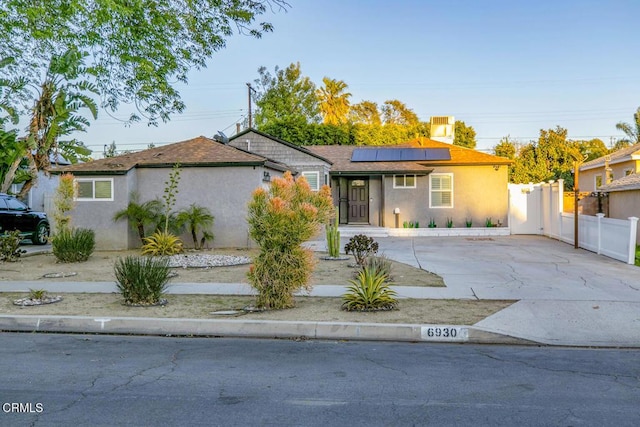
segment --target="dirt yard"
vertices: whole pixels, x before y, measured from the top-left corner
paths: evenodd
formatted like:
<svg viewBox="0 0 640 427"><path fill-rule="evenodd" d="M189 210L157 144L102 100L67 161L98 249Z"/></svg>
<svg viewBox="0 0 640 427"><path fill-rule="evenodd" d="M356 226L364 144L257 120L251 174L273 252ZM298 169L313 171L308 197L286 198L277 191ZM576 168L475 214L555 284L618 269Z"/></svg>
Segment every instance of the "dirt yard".
<svg viewBox="0 0 640 427"><path fill-rule="evenodd" d="M373 323L452 324L471 325L510 305L513 301L424 300L400 299L398 310L372 313L354 313L341 310L341 298L298 297L294 309L231 316L246 319L312 321L369 322ZM0 314L115 316L129 316L171 318L205 318L210 319L231 317L211 314L223 310L237 310L251 305L255 300L251 297L204 295L167 295L168 305L161 307L129 307L124 305L119 294L64 293L62 302L34 307L21 307L13 304L13 300L23 298L27 294L5 293L0 295ZM115 281L113 266L117 258L129 255L138 255L139 251L120 251L116 252L95 252L87 262L70 264L56 263L55 257L50 254L25 257L14 263L0 263L0 281L23 280L33 281L32 289L46 289L48 283L59 281ZM212 282L229 283L247 283L246 274L250 265L225 267L174 269L178 274L171 282L202 283ZM312 278L313 286L320 286L324 284L347 285L349 279L354 276L353 259L342 261L329 261L320 259L324 254L317 254L317 265ZM394 284L405 286L445 286L442 280L438 275L393 261L392 272ZM252 257L256 252L244 250L215 251L211 253ZM58 277L45 279L45 275Z"/></svg>

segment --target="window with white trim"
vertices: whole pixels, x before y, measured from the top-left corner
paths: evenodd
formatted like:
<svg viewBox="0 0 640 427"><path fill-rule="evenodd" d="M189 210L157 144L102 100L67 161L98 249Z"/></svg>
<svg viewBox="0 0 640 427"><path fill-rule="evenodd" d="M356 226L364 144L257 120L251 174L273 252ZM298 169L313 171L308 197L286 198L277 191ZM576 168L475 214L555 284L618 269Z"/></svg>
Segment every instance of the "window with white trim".
<svg viewBox="0 0 640 427"><path fill-rule="evenodd" d="M429 175L429 189L430 195L429 208L453 208L453 173L439 174L432 174Z"/></svg>
<svg viewBox="0 0 640 427"><path fill-rule="evenodd" d="M626 176L630 175L634 173L634 169L630 168L626 168L628 169L624 169L624 176Z"/></svg>
<svg viewBox="0 0 640 427"><path fill-rule="evenodd" d="M416 175L393 175L393 188L416 188Z"/></svg>
<svg viewBox="0 0 640 427"><path fill-rule="evenodd" d="M77 188L77 195L76 200L83 201L113 201L113 178L102 178L98 179L86 178L76 178Z"/></svg>
<svg viewBox="0 0 640 427"><path fill-rule="evenodd" d="M308 171L306 172L302 172L301 175L306 178L307 181L313 191L317 191L320 189L319 172L315 171Z"/></svg>

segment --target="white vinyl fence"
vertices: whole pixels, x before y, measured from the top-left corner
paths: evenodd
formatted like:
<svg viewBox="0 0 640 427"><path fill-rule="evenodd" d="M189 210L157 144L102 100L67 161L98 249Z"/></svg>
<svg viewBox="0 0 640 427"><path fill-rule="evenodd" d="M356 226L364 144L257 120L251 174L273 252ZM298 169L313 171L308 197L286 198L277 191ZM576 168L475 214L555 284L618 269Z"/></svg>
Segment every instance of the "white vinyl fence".
<svg viewBox="0 0 640 427"><path fill-rule="evenodd" d="M510 204L510 213L509 222L512 234L539 234L558 239L567 243L574 244L574 213L563 213L563 196L564 190L563 179L554 182L535 184L509 184ZM579 247L631 264L635 263L636 236L638 217L631 217L627 220L605 218L603 213L595 216L578 215L578 241Z"/></svg>

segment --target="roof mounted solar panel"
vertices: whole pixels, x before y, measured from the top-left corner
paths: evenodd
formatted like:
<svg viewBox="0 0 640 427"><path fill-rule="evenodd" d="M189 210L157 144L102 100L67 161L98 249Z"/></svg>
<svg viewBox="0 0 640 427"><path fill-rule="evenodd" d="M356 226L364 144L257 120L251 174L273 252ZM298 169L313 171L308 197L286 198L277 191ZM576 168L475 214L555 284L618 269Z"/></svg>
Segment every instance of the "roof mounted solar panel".
<svg viewBox="0 0 640 427"><path fill-rule="evenodd" d="M371 162L376 160L377 149L367 148L357 148L353 150L351 160L353 162Z"/></svg>
<svg viewBox="0 0 640 427"><path fill-rule="evenodd" d="M451 160L449 148L355 148L352 154L351 162L375 162L424 161Z"/></svg>

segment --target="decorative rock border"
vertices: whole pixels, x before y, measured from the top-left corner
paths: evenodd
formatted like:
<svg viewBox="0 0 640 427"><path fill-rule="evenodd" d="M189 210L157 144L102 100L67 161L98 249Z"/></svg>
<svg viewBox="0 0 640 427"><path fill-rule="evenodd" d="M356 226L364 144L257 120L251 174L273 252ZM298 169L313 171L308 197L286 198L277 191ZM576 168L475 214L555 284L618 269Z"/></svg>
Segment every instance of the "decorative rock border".
<svg viewBox="0 0 640 427"><path fill-rule="evenodd" d="M173 255L169 257L169 267L176 268L207 268L225 266L231 266L249 264L251 263L251 259L246 256L222 255L200 254L181 254L177 255Z"/></svg>
<svg viewBox="0 0 640 427"><path fill-rule="evenodd" d="M38 299L29 298L29 297L18 299L13 301L13 304L19 306L38 306L46 304L50 304L58 302L63 300L62 296L45 296L44 298Z"/></svg>

